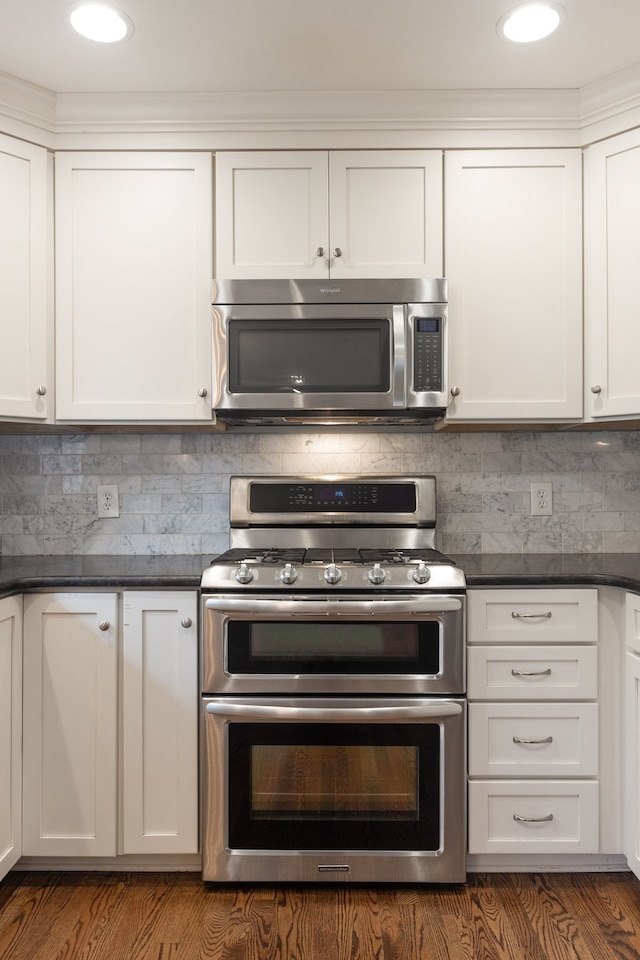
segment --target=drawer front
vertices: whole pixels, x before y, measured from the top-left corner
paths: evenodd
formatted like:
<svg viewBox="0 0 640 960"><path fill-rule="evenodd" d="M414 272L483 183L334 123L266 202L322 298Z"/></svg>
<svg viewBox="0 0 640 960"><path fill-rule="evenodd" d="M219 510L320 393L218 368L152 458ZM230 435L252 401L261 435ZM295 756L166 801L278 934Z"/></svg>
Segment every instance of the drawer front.
<svg viewBox="0 0 640 960"><path fill-rule="evenodd" d="M530 643L595 643L597 639L598 620L597 611L597 589L550 590L472 590L468 590L468 644L482 643L486 644L503 643L509 644Z"/></svg>
<svg viewBox="0 0 640 960"><path fill-rule="evenodd" d="M640 595L627 593L626 598L626 643L629 648L635 652L640 654Z"/></svg>
<svg viewBox="0 0 640 960"><path fill-rule="evenodd" d="M599 848L598 813L598 781L474 781L469 784L469 853L597 853Z"/></svg>
<svg viewBox="0 0 640 960"><path fill-rule="evenodd" d="M597 776L598 772L598 707L596 703L557 704L535 703L522 704L506 703L472 703L468 707L469 729L468 755L470 776L523 777L541 776L552 777L568 776L579 777Z"/></svg>
<svg viewBox="0 0 640 960"><path fill-rule="evenodd" d="M597 673L597 646L546 645L542 646L499 646L471 646L467 652L467 689L469 700L541 700L596 699L598 694Z"/></svg>

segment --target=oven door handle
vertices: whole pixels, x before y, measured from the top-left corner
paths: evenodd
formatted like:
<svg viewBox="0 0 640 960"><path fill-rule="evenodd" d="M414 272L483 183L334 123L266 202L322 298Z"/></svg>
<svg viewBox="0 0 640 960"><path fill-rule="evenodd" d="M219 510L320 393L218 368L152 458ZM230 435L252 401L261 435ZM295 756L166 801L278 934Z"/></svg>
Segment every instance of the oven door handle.
<svg viewBox="0 0 640 960"><path fill-rule="evenodd" d="M274 607L274 598L242 598L226 596L209 597L205 602L205 609L216 610L229 614L267 614L276 620L286 616L384 616L392 614L403 614L413 616L462 610L462 602L461 598L450 596L436 596L400 599L344 600L334 597L325 600L289 599L279 596Z"/></svg>
<svg viewBox="0 0 640 960"><path fill-rule="evenodd" d="M392 706L365 706L356 702L352 706L334 707L312 707L249 703L232 703L221 699L206 701L206 712L215 715L234 719L267 721L271 720L313 722L384 722L392 720L401 721L419 719L436 719L462 715L463 709L462 703L449 701L425 700L413 705L403 704L396 704Z"/></svg>

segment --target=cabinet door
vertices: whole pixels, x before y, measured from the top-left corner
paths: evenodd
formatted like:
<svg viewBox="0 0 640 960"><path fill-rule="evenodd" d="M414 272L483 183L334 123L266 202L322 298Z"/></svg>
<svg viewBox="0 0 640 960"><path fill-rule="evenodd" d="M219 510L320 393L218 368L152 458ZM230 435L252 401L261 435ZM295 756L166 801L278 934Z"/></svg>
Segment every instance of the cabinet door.
<svg viewBox="0 0 640 960"><path fill-rule="evenodd" d="M640 656L635 652L627 651L626 656L624 736L624 757L623 761L624 779L624 851L629 867L640 880Z"/></svg>
<svg viewBox="0 0 640 960"><path fill-rule="evenodd" d="M42 420L47 418L52 394L48 363L48 358L51 345L49 341L47 263L49 225L47 197L47 152L42 148L0 134L0 417Z"/></svg>
<svg viewBox="0 0 640 960"><path fill-rule="evenodd" d="M326 278L328 274L328 163L326 151L303 152L223 152L216 155L216 277L221 279L298 278Z"/></svg>
<svg viewBox="0 0 640 960"><path fill-rule="evenodd" d="M450 382L454 399L448 410L449 419L515 421L582 417L582 219L581 154L579 150L492 151L452 152L445 155L445 273L449 281L450 352Z"/></svg>
<svg viewBox="0 0 640 960"><path fill-rule="evenodd" d="M333 278L369 278L442 277L442 151L426 151L337 151L330 154L330 271Z"/></svg>
<svg viewBox="0 0 640 960"><path fill-rule="evenodd" d="M61 594L32 595L24 600L24 706L23 821L23 854L29 856L113 856L116 852L117 635L117 597L111 594Z"/></svg>
<svg viewBox="0 0 640 960"><path fill-rule="evenodd" d="M125 592L123 604L123 705L122 728L123 758L123 853L195 853L198 849L198 703L197 635L198 605L196 592L156 592Z"/></svg>
<svg viewBox="0 0 640 960"><path fill-rule="evenodd" d="M210 285L212 270L211 158L209 154L60 153L56 158L56 326L57 420L164 421L210 420L211 416L211 352Z"/></svg>
<svg viewBox="0 0 640 960"><path fill-rule="evenodd" d="M638 305L640 298L640 277L637 254L640 247L640 131L636 130L588 148L585 154L585 227L587 352L586 369L587 415L594 418L640 413L640 373L637 360L640 344Z"/></svg>
<svg viewBox="0 0 640 960"><path fill-rule="evenodd" d="M22 753L22 600L18 596L0 600L0 879L6 874L21 856Z"/></svg>

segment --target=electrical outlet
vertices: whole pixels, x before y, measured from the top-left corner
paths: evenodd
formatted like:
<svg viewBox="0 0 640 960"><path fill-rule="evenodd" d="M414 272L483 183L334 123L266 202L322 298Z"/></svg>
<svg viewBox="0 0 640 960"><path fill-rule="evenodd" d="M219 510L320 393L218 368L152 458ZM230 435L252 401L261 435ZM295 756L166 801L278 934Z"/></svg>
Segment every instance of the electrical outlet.
<svg viewBox="0 0 640 960"><path fill-rule="evenodd" d="M552 515L552 482L538 482L530 484L531 507L530 511L532 516L547 516Z"/></svg>
<svg viewBox="0 0 640 960"><path fill-rule="evenodd" d="M98 518L114 518L120 516L118 486L114 484L97 485Z"/></svg>

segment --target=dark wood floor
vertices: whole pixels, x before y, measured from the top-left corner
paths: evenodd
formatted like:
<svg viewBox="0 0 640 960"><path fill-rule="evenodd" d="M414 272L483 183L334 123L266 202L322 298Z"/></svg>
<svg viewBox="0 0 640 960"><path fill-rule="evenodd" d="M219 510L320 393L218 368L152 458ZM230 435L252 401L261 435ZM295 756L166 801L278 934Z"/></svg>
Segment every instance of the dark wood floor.
<svg viewBox="0 0 640 960"><path fill-rule="evenodd" d="M385 887L316 886L239 888L205 885L193 873L13 873L0 883L0 960L343 960L566 960L640 960L640 883L629 873L597 874L471 874L467 886Z"/></svg>

